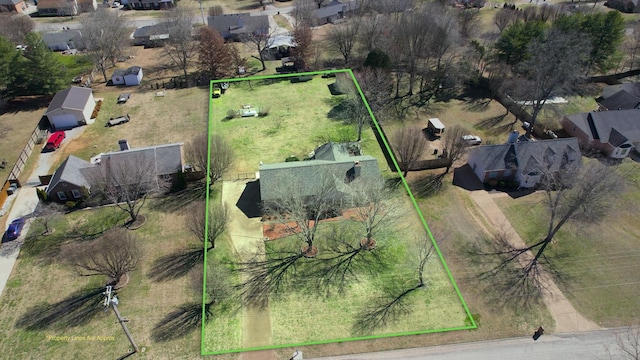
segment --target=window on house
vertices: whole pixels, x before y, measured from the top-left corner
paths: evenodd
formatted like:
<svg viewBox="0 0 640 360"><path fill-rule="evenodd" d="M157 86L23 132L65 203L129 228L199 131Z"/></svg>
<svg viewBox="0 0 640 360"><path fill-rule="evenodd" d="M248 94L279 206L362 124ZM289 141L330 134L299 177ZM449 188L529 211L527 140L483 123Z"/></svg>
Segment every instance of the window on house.
<svg viewBox="0 0 640 360"><path fill-rule="evenodd" d="M57 195L59 199L65 201L63 200L67 200L66 194L62 191L58 191L60 192L57 192Z"/></svg>
<svg viewBox="0 0 640 360"><path fill-rule="evenodd" d="M79 191L75 189L73 189L72 191L71 189L73 197L76 198L80 198L82 196L80 192L81 191Z"/></svg>
<svg viewBox="0 0 640 360"><path fill-rule="evenodd" d="M572 131L575 131L576 130L576 126L575 125L572 127Z"/></svg>
<svg viewBox="0 0 640 360"><path fill-rule="evenodd" d="M498 174L498 172L496 171L491 172L489 173L489 177L490 179L494 179L497 178Z"/></svg>

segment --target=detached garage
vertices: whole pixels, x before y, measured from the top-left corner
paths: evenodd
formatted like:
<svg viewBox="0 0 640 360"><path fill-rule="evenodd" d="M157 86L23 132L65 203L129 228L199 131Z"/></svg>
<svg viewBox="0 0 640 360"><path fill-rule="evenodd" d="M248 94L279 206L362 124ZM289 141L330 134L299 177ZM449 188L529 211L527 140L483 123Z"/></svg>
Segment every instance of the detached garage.
<svg viewBox="0 0 640 360"><path fill-rule="evenodd" d="M95 106L95 101L91 89L83 87L75 87L75 86L61 91L56 94L50 104L45 114L50 123L51 127L56 130L68 129L83 125L92 123L91 116Z"/></svg>
<svg viewBox="0 0 640 360"><path fill-rule="evenodd" d="M113 85L122 85L131 86L140 85L143 77L143 72L141 67L137 66L132 66L125 70L123 69L119 69L115 70L112 76L112 81Z"/></svg>

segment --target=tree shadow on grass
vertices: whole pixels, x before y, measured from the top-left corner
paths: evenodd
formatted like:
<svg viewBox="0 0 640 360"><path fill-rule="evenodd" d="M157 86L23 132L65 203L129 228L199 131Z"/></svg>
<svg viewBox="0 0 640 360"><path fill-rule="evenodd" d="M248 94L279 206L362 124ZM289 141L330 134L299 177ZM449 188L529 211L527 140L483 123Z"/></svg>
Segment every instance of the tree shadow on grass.
<svg viewBox="0 0 640 360"><path fill-rule="evenodd" d="M481 129L492 135L499 135L514 130L514 126L517 124L518 120L514 119L515 121L504 124L503 123L508 114L500 115L484 119L477 123L476 126Z"/></svg>
<svg viewBox="0 0 640 360"><path fill-rule="evenodd" d="M159 322L155 326L152 331L151 338L155 341L160 342L164 342L177 339L185 336L199 328L200 328L202 317L202 304L186 304L181 306L177 309L168 314ZM208 306L205 304L205 311L208 311Z"/></svg>
<svg viewBox="0 0 640 360"><path fill-rule="evenodd" d="M104 307L102 307L104 287L98 288L90 288L82 290L71 295L59 302L51 304L44 303L30 308L17 320L16 327L31 330L41 330L56 327L66 328L67 327L75 327L85 325L98 315L103 312Z"/></svg>
<svg viewBox="0 0 640 360"><path fill-rule="evenodd" d="M483 99L475 99L469 102L464 106L465 110L473 112L483 112L487 110L492 100L493 99L487 98Z"/></svg>
<svg viewBox="0 0 640 360"><path fill-rule="evenodd" d="M161 257L155 260L148 275L153 282L161 282L173 280L187 275L194 267L203 263L204 259L204 249L200 248L190 248L192 249L183 250Z"/></svg>
<svg viewBox="0 0 640 360"><path fill-rule="evenodd" d="M152 203L152 207L161 211L170 213L183 210L187 208L187 206L195 201L204 200L206 196L206 184L202 183L197 183L193 184L190 184L188 188L177 192L167 194L158 198Z"/></svg>
<svg viewBox="0 0 640 360"><path fill-rule="evenodd" d="M443 183L443 179L446 174L442 173L440 174L428 174L422 177L417 179L411 183L411 189L414 195L418 197L424 198L432 196L437 194L442 188Z"/></svg>

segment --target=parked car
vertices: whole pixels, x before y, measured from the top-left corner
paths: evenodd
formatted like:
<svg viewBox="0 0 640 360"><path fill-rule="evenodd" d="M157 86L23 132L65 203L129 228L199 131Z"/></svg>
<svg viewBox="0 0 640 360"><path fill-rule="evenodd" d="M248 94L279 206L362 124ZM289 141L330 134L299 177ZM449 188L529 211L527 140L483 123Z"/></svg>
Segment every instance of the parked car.
<svg viewBox="0 0 640 360"><path fill-rule="evenodd" d="M212 96L213 98L217 98L221 96L222 92L222 90L221 89L216 87L217 88L213 88Z"/></svg>
<svg viewBox="0 0 640 360"><path fill-rule="evenodd" d="M9 226L5 233L5 239L10 240L14 240L18 238L21 234L21 232L24 226L25 222L24 218L19 218L12 221Z"/></svg>
<svg viewBox="0 0 640 360"><path fill-rule="evenodd" d="M121 93L118 97L117 102L118 104L122 104L127 102L128 101L130 97L130 93Z"/></svg>
<svg viewBox="0 0 640 360"><path fill-rule="evenodd" d="M48 151L53 151L57 149L65 138L66 136L64 131L57 131L52 134L49 138L46 144L44 149Z"/></svg>
<svg viewBox="0 0 640 360"><path fill-rule="evenodd" d="M482 143L482 139L480 137L473 135L467 134L469 135L464 135L462 136L462 140L466 142L469 145L479 145Z"/></svg>
<svg viewBox="0 0 640 360"><path fill-rule="evenodd" d="M110 119L106 124L107 127L110 127L122 124L129 122L130 118L131 117L127 114L122 116L121 116L113 118L114 117L110 118Z"/></svg>

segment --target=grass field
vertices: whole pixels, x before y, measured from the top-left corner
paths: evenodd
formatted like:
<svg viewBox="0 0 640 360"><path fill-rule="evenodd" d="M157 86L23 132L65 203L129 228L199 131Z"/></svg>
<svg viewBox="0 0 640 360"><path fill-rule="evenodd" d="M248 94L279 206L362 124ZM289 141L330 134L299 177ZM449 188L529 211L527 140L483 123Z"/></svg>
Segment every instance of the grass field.
<svg viewBox="0 0 640 360"><path fill-rule="evenodd" d="M213 99L213 128L233 145L237 160L230 173L251 173L257 171L259 163L283 162L290 154L304 159L309 152L325 142L355 140L353 126L331 118L332 111L344 96L333 97L326 86L336 80L315 77L312 81L292 84L288 79L268 79L232 82L230 88L219 98ZM411 244L423 229L418 217L411 215L410 227L400 227L387 241L397 265L384 272L363 276L359 281L351 283L340 296L321 297L301 284L288 287L285 296L271 299L269 306L272 340L272 347L315 342L343 341L358 335L352 328L359 312L381 293L380 286L410 282L411 274L406 265L413 254ZM464 327L465 310L439 259L434 255L427 268L429 286L426 290L417 292L409 304L410 310L389 326L376 329L371 336L439 330ZM216 324L206 324L203 341L205 352L232 351L224 345L233 342L233 333L228 341L215 330ZM378 144L370 128L363 135L363 151L376 157L382 169L387 167ZM227 110L236 111L245 105L258 109L269 107L268 116L227 119ZM284 246L288 239L279 239L267 248Z"/></svg>
<svg viewBox="0 0 640 360"><path fill-rule="evenodd" d="M104 312L100 304L104 296L98 294L90 300L91 307L62 302L77 291L88 289L103 290L105 277L79 277L72 268L65 264L60 252L61 244L88 240L71 233L87 235L115 226L122 226L127 217L125 213L111 206L102 209L79 211L65 215L54 225L56 231L50 236L37 236L43 229L36 224L30 228L29 237L37 237L33 247L27 246L23 247L19 260L0 302L0 328L3 356L9 358L68 358L72 356L85 359L94 358L116 358L127 353L130 346L112 311ZM135 232L143 252L143 261L137 270L131 273L128 284L118 292L120 312L130 320L127 324L139 347L145 351L135 356L151 359L185 358L185 354L194 354L198 352L199 334L198 329L177 340L159 342L152 339L152 331L160 321L179 306L188 303L198 304L202 296L190 288L184 278L158 282L149 278L151 265L157 258L199 243L191 238L183 227L184 213L166 213L146 208L141 212L147 216L148 223ZM64 336L77 338L69 341L55 338ZM103 336L104 340L91 340L93 336ZM49 310L42 309L49 304Z"/></svg>
<svg viewBox="0 0 640 360"><path fill-rule="evenodd" d="M566 277L566 282L558 282L563 292L581 313L604 327L611 327L628 325L640 316L637 300L640 296L640 289L637 285L640 277L640 267L637 262L640 246L637 240L640 236L640 230L634 215L638 209L639 190L637 182L633 181L625 192L617 196L615 200L616 205L599 224L572 224L564 227L557 235L554 243L548 252L555 264ZM543 202L543 193L515 199L505 198L498 202L513 225L524 240L531 242L543 238L548 218ZM637 168L637 163L627 160L623 166Z"/></svg>

